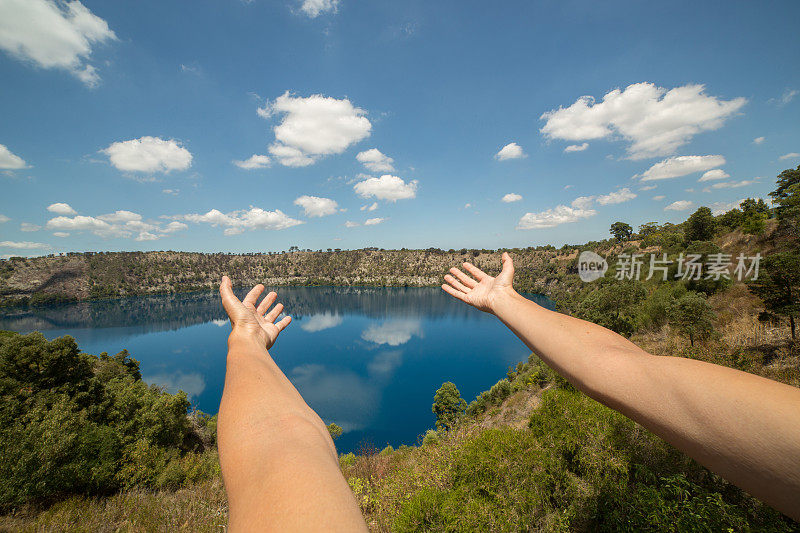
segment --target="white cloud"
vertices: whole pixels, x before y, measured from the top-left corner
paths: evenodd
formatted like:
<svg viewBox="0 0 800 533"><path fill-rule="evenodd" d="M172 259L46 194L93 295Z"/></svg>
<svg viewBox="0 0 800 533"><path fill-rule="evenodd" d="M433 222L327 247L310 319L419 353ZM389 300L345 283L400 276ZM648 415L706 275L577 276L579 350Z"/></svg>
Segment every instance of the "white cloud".
<svg viewBox="0 0 800 533"><path fill-rule="evenodd" d="M664 195L657 195L652 197L653 200L658 201L664 200L667 197Z"/></svg>
<svg viewBox="0 0 800 533"><path fill-rule="evenodd" d="M163 188L162 193L165 194L176 196L179 194L179 190L177 189L164 189Z"/></svg>
<svg viewBox="0 0 800 533"><path fill-rule="evenodd" d="M609 205L622 203L633 199L637 197L637 194L633 193L629 188L623 188L605 195L597 196L596 202L602 205Z"/></svg>
<svg viewBox="0 0 800 533"><path fill-rule="evenodd" d="M708 155L706 156L680 156L668 158L653 165L643 173L633 177L638 177L643 181L649 181L673 178L707 170L724 165L726 161L724 157L720 155Z"/></svg>
<svg viewBox="0 0 800 533"><path fill-rule="evenodd" d="M512 159L517 159L527 157L527 154L525 154L521 146L514 142L508 144L503 147L495 154L495 158L500 161Z"/></svg>
<svg viewBox="0 0 800 533"><path fill-rule="evenodd" d="M280 210L266 211L260 208L252 207L248 210L239 210L226 214L216 209L211 210L204 214L188 214L175 217L193 223L207 223L215 227L220 226L226 227L224 234L229 235L239 234L248 229L281 230L304 223L288 216Z"/></svg>
<svg viewBox="0 0 800 533"><path fill-rule="evenodd" d="M7 248L26 250L45 249L50 248L50 245L43 243L34 242L26 241L19 242L15 241L0 241L0 247Z"/></svg>
<svg viewBox="0 0 800 533"><path fill-rule="evenodd" d="M638 189L642 191L647 191L656 189L657 187L657 185L648 185L646 186L642 186Z"/></svg>
<svg viewBox="0 0 800 533"><path fill-rule="evenodd" d="M570 141L583 141L596 139L620 137L630 143L627 149L629 158L639 159L672 154L679 147L689 142L695 134L720 128L727 118L735 114L746 102L745 98L736 98L727 101L705 95L703 85L686 85L668 90L649 83L636 83L623 90L615 89L606 94L601 102L596 102L592 96L583 96L566 108L561 107L544 113L540 118L547 121L540 131L548 138Z"/></svg>
<svg viewBox="0 0 800 533"><path fill-rule="evenodd" d="M360 224L356 222L350 221L346 221L344 225L345 225L346 228L352 228L360 226Z"/></svg>
<svg viewBox="0 0 800 533"><path fill-rule="evenodd" d="M175 221L162 227L160 222L145 222L140 214L125 210L119 210L113 213L102 214L95 217L78 215L73 217L65 216L54 217L46 223L45 228L49 230L57 230L53 235L61 237L69 236L71 232L88 231L102 238L134 238L138 241L146 241L155 240L169 234L186 228L185 224ZM65 204L60 204L63 213L69 212L62 206L70 207Z"/></svg>
<svg viewBox="0 0 800 533"><path fill-rule="evenodd" d="M2 214L0 214L0 223L4 223L9 221L11 220L9 217Z"/></svg>
<svg viewBox="0 0 800 533"><path fill-rule="evenodd" d="M191 166L192 154L177 141L171 139L167 140L156 137L145 136L138 139L133 139L114 143L100 151L108 156L111 164L119 170L129 172L156 173L154 172L167 173L173 170L186 170Z"/></svg>
<svg viewBox="0 0 800 533"><path fill-rule="evenodd" d="M527 213L523 215L518 224L516 229L538 229L555 227L562 224L575 222L596 215L596 211L592 209L585 209L577 207L571 207L563 205L558 205L560 206L537 213Z"/></svg>
<svg viewBox="0 0 800 533"><path fill-rule="evenodd" d="M390 175L384 175L379 178L371 177L355 184L354 189L357 194L364 198L369 198L373 197L379 200L384 200L392 202L403 199L410 199L415 198L418 183L416 179L407 183L399 177Z"/></svg>
<svg viewBox="0 0 800 533"><path fill-rule="evenodd" d="M339 4L339 0L303 0L300 6L300 10L305 14L311 18L315 18L323 13L329 12L336 13Z"/></svg>
<svg viewBox="0 0 800 533"><path fill-rule="evenodd" d="M764 136L760 136L753 139L753 143L759 145L757 144L761 144L765 141L765 137Z"/></svg>
<svg viewBox="0 0 800 533"><path fill-rule="evenodd" d="M234 160L233 164L240 168L248 170L267 168L271 163L269 156L263 155L254 154L246 160Z"/></svg>
<svg viewBox="0 0 800 533"><path fill-rule="evenodd" d="M714 215L719 215L738 207L744 200L744 198L733 202L715 202L708 205Z"/></svg>
<svg viewBox="0 0 800 533"><path fill-rule="evenodd" d="M116 36L105 20L95 15L79 1L64 2L51 0L3 0L0 4L0 47L13 57L46 69L55 68L68 71L90 87L96 86L100 80L95 67L87 62L95 45L115 40Z"/></svg>
<svg viewBox="0 0 800 533"><path fill-rule="evenodd" d="M589 145L587 142L581 144L569 145L564 149L564 153L577 152L583 151L587 149Z"/></svg>
<svg viewBox="0 0 800 533"><path fill-rule="evenodd" d="M390 320L378 325L373 325L362 332L361 338L365 340L378 344L387 344L390 346L396 346L407 343L413 336L422 337L423 334L420 320L410 319L402 320Z"/></svg>
<svg viewBox="0 0 800 533"><path fill-rule="evenodd" d="M31 223L26 222L22 222L20 226L20 231L25 232L35 232L40 230L41 226ZM0 222L2 222L2 216L0 216Z"/></svg>
<svg viewBox="0 0 800 533"><path fill-rule="evenodd" d="M700 182L710 181L724 179L731 176L722 169L713 169L705 172L697 181Z"/></svg>
<svg viewBox="0 0 800 533"><path fill-rule="evenodd" d="M48 206L47 209L49 211L61 215L74 215L78 213L68 204L59 202L58 203L54 203Z"/></svg>
<svg viewBox="0 0 800 533"><path fill-rule="evenodd" d="M334 214L338 211L338 206L337 202L331 199L313 196L304 195L297 198L293 204L303 207L306 216L313 217L321 217Z"/></svg>
<svg viewBox="0 0 800 533"><path fill-rule="evenodd" d="M0 169L9 170L14 170L27 168L26 162L18 156L14 154L4 145L0 143Z"/></svg>
<svg viewBox="0 0 800 533"><path fill-rule="evenodd" d="M778 158L781 160L800 158L800 153L793 152L782 155Z"/></svg>
<svg viewBox="0 0 800 533"><path fill-rule="evenodd" d="M51 219L47 222L45 227L50 230L86 231L103 232L111 228L111 224L94 217L78 215L73 217L59 216Z"/></svg>
<svg viewBox="0 0 800 533"><path fill-rule="evenodd" d="M368 169L375 172L391 172L395 170L393 166L394 160L382 153L377 148L373 148L357 154L356 159Z"/></svg>
<svg viewBox="0 0 800 533"><path fill-rule="evenodd" d="M310 332L316 332L336 327L338 326L343 322L343 318L337 314L332 314L329 312L324 312L326 313L311 315L305 322L304 320L300 327L305 331Z"/></svg>
<svg viewBox="0 0 800 533"><path fill-rule="evenodd" d="M520 201L524 198L520 195L515 193L509 193L504 195L501 199L502 202L509 203Z"/></svg>
<svg viewBox="0 0 800 533"><path fill-rule="evenodd" d="M385 218L377 217L375 218L371 218L366 220L364 223L365 226L376 225L382 223L387 219Z"/></svg>
<svg viewBox="0 0 800 533"><path fill-rule="evenodd" d="M112 223L119 223L138 222L142 220L142 215L130 211L124 210L119 210L113 213L100 215L97 218L104 221Z"/></svg>
<svg viewBox="0 0 800 533"><path fill-rule="evenodd" d="M666 206L663 210L683 211L692 208L694 202L686 200L679 200L681 201L676 201Z"/></svg>
<svg viewBox="0 0 800 533"><path fill-rule="evenodd" d="M285 166L299 167L313 164L322 156L342 153L351 145L360 141L369 136L371 131L371 122L365 117L366 111L356 107L347 99L337 99L320 95L314 95L307 97L296 97L286 92L274 101L257 110L258 114L265 118L282 115L282 121L274 127L275 141L269 148L269 153Z"/></svg>
<svg viewBox="0 0 800 533"><path fill-rule="evenodd" d="M136 236L135 241L151 241L159 239L162 235L157 235L146 231L142 231L144 232L139 233L137 237Z"/></svg>
<svg viewBox="0 0 800 533"><path fill-rule="evenodd" d="M768 103L775 104L779 106L785 105L791 102L800 92L796 89L792 89L786 88L782 94L779 98L772 98L768 100Z"/></svg>
<svg viewBox="0 0 800 533"><path fill-rule="evenodd" d="M362 211L366 211L370 212L375 210L379 207L377 202L374 202L370 205L368 204L361 206L360 210Z"/></svg>
<svg viewBox="0 0 800 533"><path fill-rule="evenodd" d="M161 232L168 233L172 233L184 230L188 228L187 224L177 221L172 221L163 228Z"/></svg>
<svg viewBox="0 0 800 533"><path fill-rule="evenodd" d="M299 148L278 144L274 144L269 147L269 151L278 161L281 165L291 167L303 167L312 165L316 162L316 158L306 155Z"/></svg>
<svg viewBox="0 0 800 533"><path fill-rule="evenodd" d="M191 398L196 398L205 390L206 384L203 374L196 372L185 374L180 371L170 374L165 374L149 375L142 378L148 383L155 384L174 394L182 390Z"/></svg>
<svg viewBox="0 0 800 533"><path fill-rule="evenodd" d="M710 189L738 188L755 184L759 182L760 178L755 178L751 180L730 181L726 182L717 182L710 186L710 188L704 189L704 192L710 192Z"/></svg>
<svg viewBox="0 0 800 533"><path fill-rule="evenodd" d="M590 208L595 198L593 196L581 196L574 199L571 203L571 207L578 209L585 209Z"/></svg>

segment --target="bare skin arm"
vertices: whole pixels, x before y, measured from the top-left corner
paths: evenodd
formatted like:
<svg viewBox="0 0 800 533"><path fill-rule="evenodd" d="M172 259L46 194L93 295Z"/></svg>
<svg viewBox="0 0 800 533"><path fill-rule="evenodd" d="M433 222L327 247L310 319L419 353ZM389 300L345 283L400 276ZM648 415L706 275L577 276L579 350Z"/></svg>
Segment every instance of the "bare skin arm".
<svg viewBox="0 0 800 533"><path fill-rule="evenodd" d="M224 276L220 288L223 304L231 320L232 330L229 337L225 384L218 417L218 445L221 468L229 504L229 525L231 531L366 531L366 527L355 499L340 471L337 453L324 423L305 402L268 353L279 334L292 321L289 316L275 323L283 308L280 303L269 309L278 296L272 291L256 307L256 301L265 288L257 284L241 302L233 294L230 280Z"/></svg>
<svg viewBox="0 0 800 533"><path fill-rule="evenodd" d="M451 269L442 288L451 295L483 311L494 314L546 363L589 396L631 418L716 473L795 520L800 520L800 390L791 386L729 368L686 358L653 356L616 333L595 324L547 310L516 293L512 285L514 269L511 258L504 252L502 271L495 279L469 263L462 265L469 275L456 268Z"/></svg>

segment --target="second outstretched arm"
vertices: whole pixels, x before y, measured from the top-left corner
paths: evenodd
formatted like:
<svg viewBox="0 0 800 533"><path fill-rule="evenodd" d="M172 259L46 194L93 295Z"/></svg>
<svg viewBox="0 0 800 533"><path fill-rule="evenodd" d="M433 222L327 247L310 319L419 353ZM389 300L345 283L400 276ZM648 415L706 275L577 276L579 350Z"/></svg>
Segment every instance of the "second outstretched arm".
<svg viewBox="0 0 800 533"><path fill-rule="evenodd" d="M494 314L546 363L586 394L641 424L705 466L792 518L800 519L800 389L741 371L686 358L653 356L619 335L598 325L545 309L515 292L512 287L513 265L509 256L503 255L503 273L494 279L468 263L463 266L473 277L453 268L444 288L450 294L483 310Z"/></svg>

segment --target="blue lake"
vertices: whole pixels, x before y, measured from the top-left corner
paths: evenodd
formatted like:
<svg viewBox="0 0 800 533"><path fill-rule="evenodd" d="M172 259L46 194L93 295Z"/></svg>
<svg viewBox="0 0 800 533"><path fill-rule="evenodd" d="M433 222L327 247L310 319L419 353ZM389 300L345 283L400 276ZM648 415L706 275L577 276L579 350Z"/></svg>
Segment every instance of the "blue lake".
<svg viewBox="0 0 800 533"><path fill-rule="evenodd" d="M495 318L467 306L434 288L387 288L281 287L274 289L295 321L280 337L270 353L313 409L328 423L335 422L346 431L336 442L340 452L352 451L367 441L379 448L417 443L419 435L435 425L431 407L435 390L445 381L454 381L467 402L505 376L508 366L527 359L529 350ZM49 338L72 334L84 352L113 354L125 348L139 361L144 381L162 386L171 391L184 390L198 409L216 414L224 382L226 341L230 326L216 293L204 292L86 302L33 309L0 310L0 329L23 332L40 331ZM544 296L527 296L550 309L553 304Z"/></svg>

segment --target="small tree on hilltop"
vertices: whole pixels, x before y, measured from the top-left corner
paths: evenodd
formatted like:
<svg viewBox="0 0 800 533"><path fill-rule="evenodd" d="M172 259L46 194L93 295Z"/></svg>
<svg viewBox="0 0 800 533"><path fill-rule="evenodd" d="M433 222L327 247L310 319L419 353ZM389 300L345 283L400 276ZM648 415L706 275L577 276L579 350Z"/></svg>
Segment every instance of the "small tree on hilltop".
<svg viewBox="0 0 800 533"><path fill-rule="evenodd" d="M796 339L795 319L800 312L800 255L796 252L783 252L769 255L762 261L758 279L750 282L749 287L751 292L761 298L767 310L777 314L787 316L790 324L792 339Z"/></svg>
<svg viewBox="0 0 800 533"><path fill-rule="evenodd" d="M708 241L714 236L715 226L715 219L710 209L704 206L698 209L687 219L684 233L686 242L701 241Z"/></svg>
<svg viewBox="0 0 800 533"><path fill-rule="evenodd" d="M334 440L341 436L343 432L343 430L340 426L335 423L332 423L326 426L332 439Z"/></svg>
<svg viewBox="0 0 800 533"><path fill-rule="evenodd" d="M784 221L795 221L800 220L800 165L795 169L789 169L785 170L778 175L777 184L777 188L769 194L773 199L773 203L777 204L776 211L779 220Z"/></svg>
<svg viewBox="0 0 800 533"><path fill-rule="evenodd" d="M434 402L432 406L432 411L436 416L436 422L437 430L448 430L452 428L460 415L466 409L467 405L460 395L460 393L455 384L451 382L445 382L436 392L434 398Z"/></svg>
<svg viewBox="0 0 800 533"><path fill-rule="evenodd" d="M670 308L669 315L669 324L679 332L689 337L691 346L694 346L695 339L703 339L708 337L713 331L712 319L714 318L714 313L706 299L702 294L690 291L674 301Z"/></svg>
<svg viewBox="0 0 800 533"><path fill-rule="evenodd" d="M630 240L633 232L633 228L629 224L619 221L612 224L610 228L610 233L614 236L617 241L622 242Z"/></svg>

